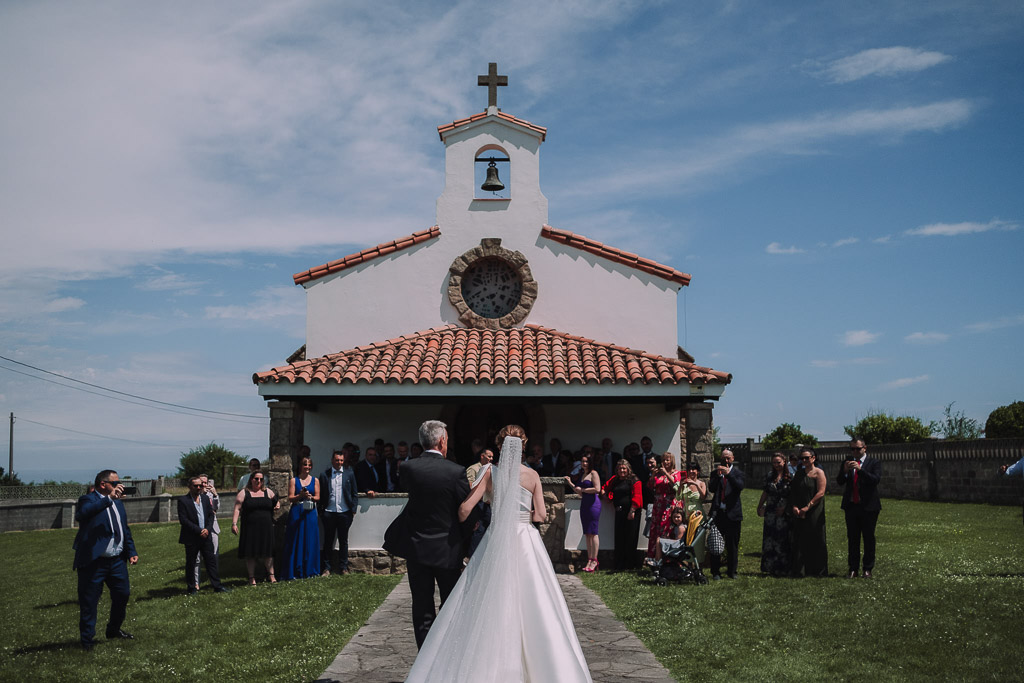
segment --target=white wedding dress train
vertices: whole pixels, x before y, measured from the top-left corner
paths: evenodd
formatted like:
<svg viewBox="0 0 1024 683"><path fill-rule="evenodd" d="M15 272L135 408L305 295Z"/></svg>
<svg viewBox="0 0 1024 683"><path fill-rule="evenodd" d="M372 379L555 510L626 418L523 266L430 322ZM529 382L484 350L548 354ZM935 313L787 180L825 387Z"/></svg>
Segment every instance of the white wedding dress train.
<svg viewBox="0 0 1024 683"><path fill-rule="evenodd" d="M509 473L497 473L502 467L492 469L495 486L495 513L492 524L433 624L408 676L407 683L450 683L475 681L501 683L591 683L591 678L564 598L538 531L531 523L532 494L518 484L518 459L506 459L502 461L515 463L515 490ZM506 509L514 518L501 523L501 489L515 491L515 507L509 499Z"/></svg>

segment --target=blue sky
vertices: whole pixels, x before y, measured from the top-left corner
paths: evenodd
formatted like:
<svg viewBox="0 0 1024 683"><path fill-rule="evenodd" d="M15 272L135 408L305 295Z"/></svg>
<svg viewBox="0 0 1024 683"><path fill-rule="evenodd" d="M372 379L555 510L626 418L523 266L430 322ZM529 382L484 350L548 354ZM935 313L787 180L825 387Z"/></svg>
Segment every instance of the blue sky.
<svg viewBox="0 0 1024 683"><path fill-rule="evenodd" d="M510 81L498 94L503 110L549 128L542 152L542 187L549 200L551 223L677 267L694 275L680 302L680 339L698 361L736 376L714 414L726 440L762 435L787 420L822 438L840 438L844 427L874 408L935 420L949 402L982 422L993 408L1021 398L1023 311L1020 257L1024 246L1024 7L1018 2L929 2L891 3L628 2L484 3L223 2L144 6L137 3L6 3L0 6L0 230L0 355L119 391L203 409L258 416L266 413L250 374L279 363L303 342L304 301L291 273L432 225L443 178L443 149L434 127L485 108L487 91L474 85L491 60ZM0 412L17 414L15 469L39 477L111 465L136 476L175 469L180 451L213 440L249 456L266 454L266 419L176 414L84 394L9 371L37 372L0 360Z"/></svg>

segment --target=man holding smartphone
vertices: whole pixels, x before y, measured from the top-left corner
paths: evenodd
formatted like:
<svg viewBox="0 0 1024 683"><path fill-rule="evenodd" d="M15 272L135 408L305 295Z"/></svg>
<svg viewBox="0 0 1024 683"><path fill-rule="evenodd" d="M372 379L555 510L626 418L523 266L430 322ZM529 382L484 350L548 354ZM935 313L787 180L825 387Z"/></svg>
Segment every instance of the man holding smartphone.
<svg viewBox="0 0 1024 683"><path fill-rule="evenodd" d="M107 639L133 639L132 635L120 629L126 617L126 608L130 593L127 565L135 565L139 560L127 521L127 515L121 499L125 493L116 471L107 469L97 473L94 482L95 490L80 497L77 503L75 517L79 527L73 546L75 553L73 568L78 571L78 594L80 610L80 634L82 647L88 651L93 649L98 604L105 583L111 595L110 617L106 629Z"/></svg>
<svg viewBox="0 0 1024 683"><path fill-rule="evenodd" d="M850 453L840 469L837 479L838 484L845 487L841 506L845 513L848 541L848 578L856 578L861 565L860 545L863 536L863 578L871 578L875 562L875 530L881 506L877 487L882 474L881 462L877 459L867 455L864 441L855 438L850 444Z"/></svg>

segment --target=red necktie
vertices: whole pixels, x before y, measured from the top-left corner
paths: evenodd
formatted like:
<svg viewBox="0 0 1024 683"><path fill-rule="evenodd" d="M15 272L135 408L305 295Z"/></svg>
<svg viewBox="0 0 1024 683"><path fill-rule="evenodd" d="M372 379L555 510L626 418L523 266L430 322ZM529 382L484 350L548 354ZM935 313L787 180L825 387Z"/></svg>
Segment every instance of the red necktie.
<svg viewBox="0 0 1024 683"><path fill-rule="evenodd" d="M859 490L859 486L858 477L859 472L856 468L853 472L852 502L855 504L859 504L861 501Z"/></svg>

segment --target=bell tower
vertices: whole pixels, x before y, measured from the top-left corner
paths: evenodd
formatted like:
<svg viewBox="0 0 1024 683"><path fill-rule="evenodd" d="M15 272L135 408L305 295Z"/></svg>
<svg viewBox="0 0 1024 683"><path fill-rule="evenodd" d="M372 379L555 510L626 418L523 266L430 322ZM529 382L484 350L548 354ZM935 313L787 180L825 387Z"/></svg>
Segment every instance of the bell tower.
<svg viewBox="0 0 1024 683"><path fill-rule="evenodd" d="M548 206L539 184L539 149L546 136L546 129L503 112L497 106L497 86L507 86L509 78L497 74L497 65L491 62L487 75L478 76L478 85L488 87L488 105L485 111L437 128L445 149L445 187L437 202L437 222L442 234L477 243L483 238L502 238L508 246L532 244L541 228L548 221Z"/></svg>

